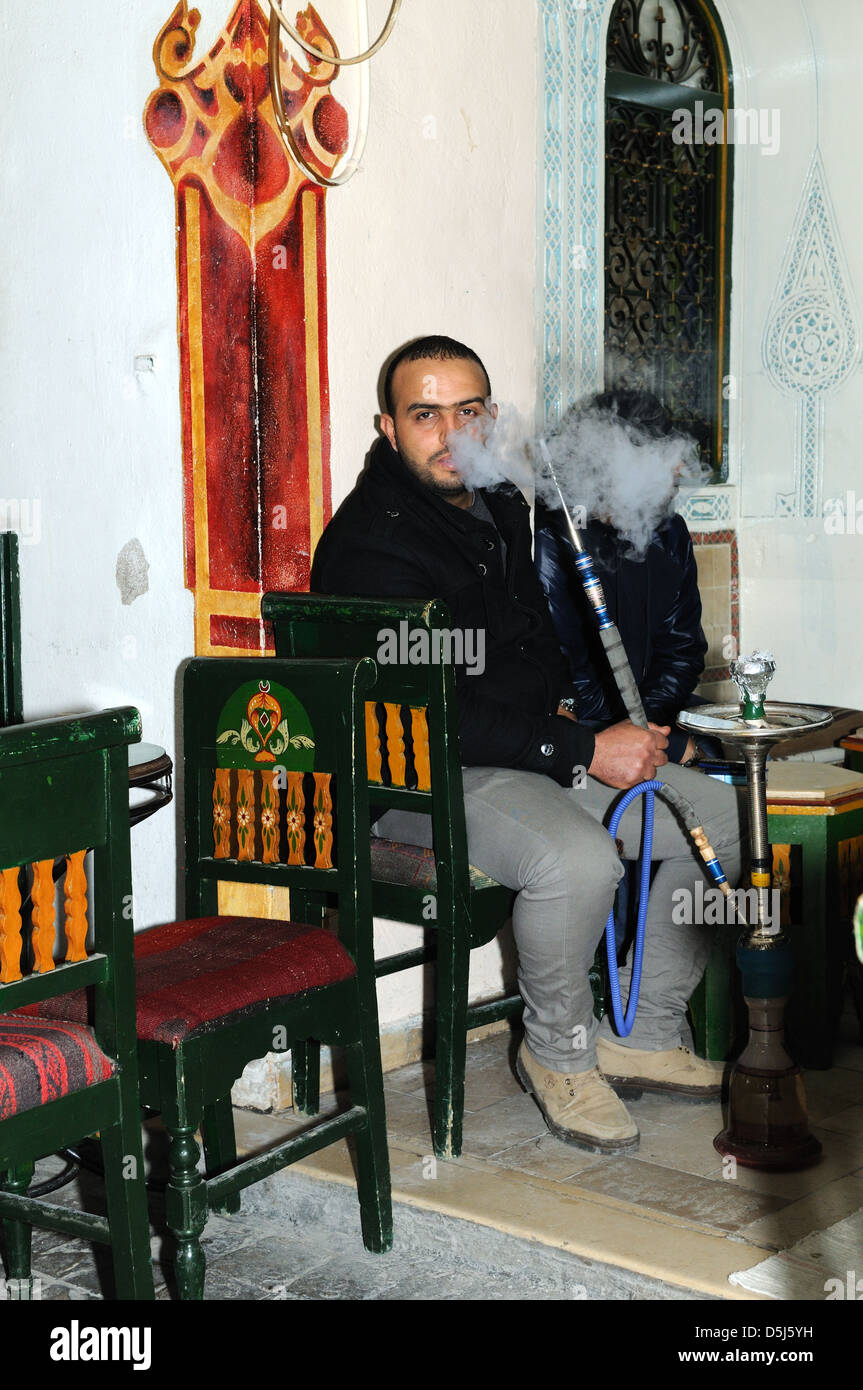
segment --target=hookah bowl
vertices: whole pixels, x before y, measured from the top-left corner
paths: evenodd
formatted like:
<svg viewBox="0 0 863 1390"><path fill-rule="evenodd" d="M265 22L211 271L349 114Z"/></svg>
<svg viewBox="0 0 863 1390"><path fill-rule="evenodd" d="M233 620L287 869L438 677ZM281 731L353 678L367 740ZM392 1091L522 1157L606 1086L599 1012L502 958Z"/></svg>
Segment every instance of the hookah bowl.
<svg viewBox="0 0 863 1390"><path fill-rule="evenodd" d="M821 1145L809 1130L802 1074L784 1046L784 1011L790 989L792 962L790 945L776 915L771 915L772 856L767 834L766 763L769 750L778 742L798 737L829 724L833 716L826 710L805 705L765 701L766 688L776 669L771 655L761 651L732 663L731 674L741 694L741 705L704 705L680 713L677 723L695 735L708 734L734 747L746 765L751 861L751 887L754 891L755 911L739 939L736 952L749 1019L749 1042L730 1070L728 1125L714 1138L714 1148L748 1167L770 1170L796 1170L810 1165L820 1158Z"/></svg>

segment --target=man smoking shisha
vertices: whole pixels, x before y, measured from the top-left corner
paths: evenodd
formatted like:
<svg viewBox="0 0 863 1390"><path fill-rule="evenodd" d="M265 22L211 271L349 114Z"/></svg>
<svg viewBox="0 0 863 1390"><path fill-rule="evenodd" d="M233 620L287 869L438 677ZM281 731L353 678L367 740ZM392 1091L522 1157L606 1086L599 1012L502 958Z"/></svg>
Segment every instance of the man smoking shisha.
<svg viewBox="0 0 863 1390"><path fill-rule="evenodd" d="M517 892L513 915L526 1034L515 1063L519 1080L536 1099L553 1135L577 1147L604 1154L631 1153L638 1145L638 1128L608 1082L687 1096L718 1097L722 1067L694 1056L686 1044L685 1007L703 972L713 938L709 928L674 924L671 895L683 888L693 891L703 872L684 830L665 804L657 804L640 1007L629 1037L617 1040L607 1018L597 1024L588 973L624 867L602 822L617 795L658 771L691 802L710 831L730 882L738 880L740 829L734 790L681 767L665 767L668 726L638 727L627 719L595 733L579 725L563 702L576 700L531 555L529 509L518 488L506 481L487 439L471 439L471 431L486 432L496 413L485 367L472 349L445 337L417 339L392 356L384 380L383 436L371 450L369 467L325 530L315 556L311 586L322 593L444 600L455 628L486 627L485 670L455 669L470 863ZM432 847L429 817L390 811L374 827L378 836ZM641 814L631 807L617 828L625 859L639 858Z"/></svg>

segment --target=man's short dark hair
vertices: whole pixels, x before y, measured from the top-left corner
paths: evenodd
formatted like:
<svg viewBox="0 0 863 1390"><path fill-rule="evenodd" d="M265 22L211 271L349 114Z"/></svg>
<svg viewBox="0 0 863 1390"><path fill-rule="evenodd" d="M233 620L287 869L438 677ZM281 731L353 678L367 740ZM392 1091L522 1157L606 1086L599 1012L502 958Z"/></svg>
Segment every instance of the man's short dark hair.
<svg viewBox="0 0 863 1390"><path fill-rule="evenodd" d="M467 346L449 337L440 335L429 335L412 340L396 351L387 364L383 384L383 400L387 414L393 415L392 381L396 370L403 362L415 362L425 358L436 360L456 360L465 359L474 362L483 372L486 384L486 395L491 397L491 386L487 370L477 353Z"/></svg>
<svg viewBox="0 0 863 1390"><path fill-rule="evenodd" d="M673 425L668 411L656 396L648 391L619 387L599 393L592 398L590 406L616 416L655 438L673 433Z"/></svg>

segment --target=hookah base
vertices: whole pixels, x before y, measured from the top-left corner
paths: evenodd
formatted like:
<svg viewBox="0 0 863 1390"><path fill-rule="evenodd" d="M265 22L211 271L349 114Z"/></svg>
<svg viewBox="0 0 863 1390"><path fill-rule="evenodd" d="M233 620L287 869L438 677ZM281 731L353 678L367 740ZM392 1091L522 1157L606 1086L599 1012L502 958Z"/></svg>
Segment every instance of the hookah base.
<svg viewBox="0 0 863 1390"><path fill-rule="evenodd" d="M744 1166L771 1171L795 1171L812 1165L820 1159L823 1146L809 1131L800 1069L795 1065L773 1071L738 1064L732 1070L729 1085L729 1124L714 1138L714 1148L724 1156L731 1156Z"/></svg>
<svg viewBox="0 0 863 1390"><path fill-rule="evenodd" d="M746 1141L732 1134L731 1129L725 1129L713 1139L714 1148L723 1156L731 1156L743 1166L768 1171L797 1171L813 1165L819 1161L822 1155L822 1145L811 1135L767 1146L754 1140Z"/></svg>

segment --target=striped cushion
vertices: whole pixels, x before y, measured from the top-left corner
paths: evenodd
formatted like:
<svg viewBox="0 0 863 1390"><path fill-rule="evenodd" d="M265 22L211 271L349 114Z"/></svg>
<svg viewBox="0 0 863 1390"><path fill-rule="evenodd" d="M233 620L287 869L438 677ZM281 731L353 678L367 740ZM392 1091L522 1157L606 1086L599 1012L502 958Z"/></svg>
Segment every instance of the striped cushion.
<svg viewBox="0 0 863 1390"><path fill-rule="evenodd" d="M0 1016L0 1121L18 1113L35 1108L69 1093L108 1079L114 1073L114 1065L98 1046L90 1028L74 1021L37 1019L19 1011Z"/></svg>
<svg viewBox="0 0 863 1390"><path fill-rule="evenodd" d="M433 851L424 847L371 836L371 868L373 881L408 887L424 891L437 889L436 864ZM470 885L471 891L500 886L496 881L474 866L469 864Z"/></svg>

